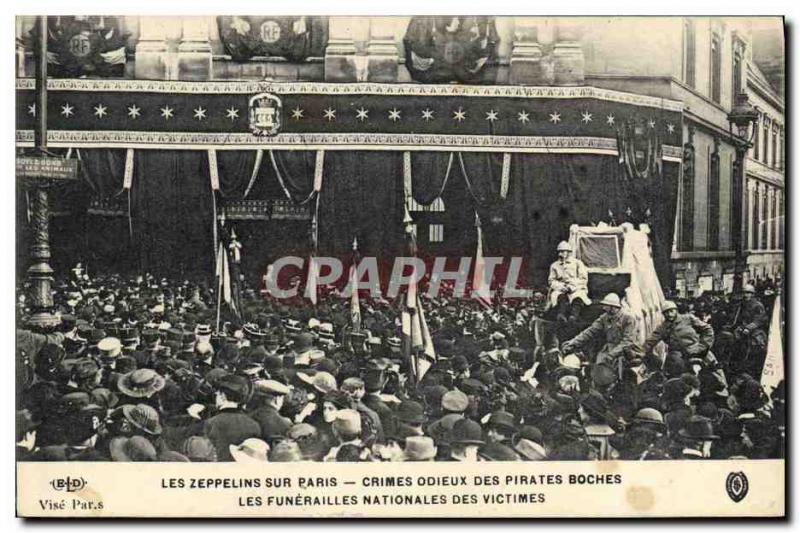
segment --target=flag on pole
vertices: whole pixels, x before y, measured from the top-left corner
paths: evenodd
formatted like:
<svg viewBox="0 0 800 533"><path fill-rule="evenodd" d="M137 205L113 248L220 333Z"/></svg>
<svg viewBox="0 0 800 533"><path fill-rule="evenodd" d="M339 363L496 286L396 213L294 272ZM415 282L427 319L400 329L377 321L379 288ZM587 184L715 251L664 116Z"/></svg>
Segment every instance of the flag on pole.
<svg viewBox="0 0 800 533"><path fill-rule="evenodd" d="M475 265L472 283L473 295L482 306L490 310L492 309L490 286L491 280L485 280L485 264L483 252L482 229L480 219L476 211L475 222L477 234L477 245L475 257Z"/></svg>
<svg viewBox="0 0 800 533"><path fill-rule="evenodd" d="M238 315L238 311L234 302L229 264L228 260L227 251L223 243L219 242L218 248L216 268L217 286L218 293L217 298L217 330L219 330L219 326L222 302L226 303L232 311Z"/></svg>
<svg viewBox="0 0 800 533"><path fill-rule="evenodd" d="M762 388L768 397L784 378L783 344L781 330L781 295L779 294L775 299L769 328L766 357L760 381Z"/></svg>
<svg viewBox="0 0 800 533"><path fill-rule="evenodd" d="M425 319L424 310L419 296L415 273L406 290L406 296L401 316L401 327L404 357L411 367L411 373L416 383L420 381L435 360L436 356L431 335ZM409 241L409 246L412 256L416 256L417 247L416 236L410 215L407 209L404 221Z"/></svg>
<svg viewBox="0 0 800 533"><path fill-rule="evenodd" d="M357 267L359 260L357 238L354 238L353 245L353 260L350 269L350 277L351 295L350 310L352 331L357 332L361 332L361 314L358 288Z"/></svg>

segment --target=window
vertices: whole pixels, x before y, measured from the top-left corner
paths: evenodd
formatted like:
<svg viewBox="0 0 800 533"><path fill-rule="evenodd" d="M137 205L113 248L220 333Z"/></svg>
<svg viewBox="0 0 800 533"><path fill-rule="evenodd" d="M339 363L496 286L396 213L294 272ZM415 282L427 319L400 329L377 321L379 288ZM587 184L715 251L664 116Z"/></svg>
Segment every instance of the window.
<svg viewBox="0 0 800 533"><path fill-rule="evenodd" d="M715 103L720 103L721 99L721 47L719 34L713 34L711 41L711 55L710 62L711 68L710 77L711 85L710 92L711 98Z"/></svg>
<svg viewBox="0 0 800 533"><path fill-rule="evenodd" d="M765 115L762 122L761 141L763 140L763 149L759 161L760 161L766 164L768 161L768 149L769 137L770 121Z"/></svg>
<svg viewBox="0 0 800 533"><path fill-rule="evenodd" d="M690 19L684 19L684 32L683 71L684 82L693 89L695 85L695 65L696 61L695 52L695 47L696 39L694 22Z"/></svg>
<svg viewBox="0 0 800 533"><path fill-rule="evenodd" d="M443 233L443 224L431 224L429 227L429 242L434 243L443 242L444 238Z"/></svg>

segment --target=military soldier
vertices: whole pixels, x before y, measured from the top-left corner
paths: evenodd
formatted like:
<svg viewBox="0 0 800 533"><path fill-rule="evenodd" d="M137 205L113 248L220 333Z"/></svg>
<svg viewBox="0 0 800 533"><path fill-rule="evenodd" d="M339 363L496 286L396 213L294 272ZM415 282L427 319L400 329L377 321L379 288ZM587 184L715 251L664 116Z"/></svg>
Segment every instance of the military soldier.
<svg viewBox="0 0 800 533"><path fill-rule="evenodd" d="M562 351L566 354L574 352L598 339L604 339L605 343L596 356L595 363L600 364L614 365L621 356L631 359L639 356L641 351L638 339L638 330L635 317L628 309L622 307L619 296L614 293L610 293L601 300L601 305L605 312L599 317L587 328L574 338L562 345Z"/></svg>
<svg viewBox="0 0 800 533"><path fill-rule="evenodd" d="M549 307L558 309L558 321L576 320L579 316L581 309L584 305L590 305L591 301L588 296L588 272L582 261L572 257L572 247L566 241L562 241L557 248L559 259L550 266L548 281L550 290L549 295ZM569 316L567 316L567 308L569 308Z"/></svg>
<svg viewBox="0 0 800 533"><path fill-rule="evenodd" d="M713 363L714 359L708 357L708 351L714 342L714 332L712 327L692 314L679 314L675 302L667 301L663 304L662 309L665 319L650 335L645 342L644 351L649 355L659 342L664 341L669 353L677 353L686 360L693 358L705 358Z"/></svg>

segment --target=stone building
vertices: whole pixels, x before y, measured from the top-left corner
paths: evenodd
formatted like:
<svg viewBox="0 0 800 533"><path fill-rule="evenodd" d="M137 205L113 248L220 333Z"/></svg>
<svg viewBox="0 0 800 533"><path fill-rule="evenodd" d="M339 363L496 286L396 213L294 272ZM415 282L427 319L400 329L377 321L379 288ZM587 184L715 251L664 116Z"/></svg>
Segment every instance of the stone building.
<svg viewBox="0 0 800 533"><path fill-rule="evenodd" d="M447 42L441 60L455 64L470 55L464 43L475 42L492 49L485 64L477 60L469 85L582 86L658 98L682 104L682 124L664 124L664 136L678 133L683 149L671 254L674 288L682 296L709 290L733 290L735 277L772 276L783 269L783 115L782 82L782 22L778 19L711 18L579 18L495 17L491 23L444 17L430 31L465 33L466 41ZM280 21L251 17L122 17L87 17L89 24L127 36L120 76L140 80L270 80L275 81L412 83L433 61L403 43L410 34L411 17L285 17ZM748 140L733 134L728 115L739 92L745 92L761 114L748 152ZM285 41L289 35L303 46L302 52L259 56L258 51ZM32 76L32 54L20 45L18 49L18 77ZM423 230L433 242L449 239L436 216L432 227ZM32 17L17 18L17 37L24 38L33 26ZM83 45L77 35L65 41L68 48ZM761 72L758 62L768 69L772 82ZM236 57L250 44L251 56ZM681 154L664 155L681 162Z"/></svg>

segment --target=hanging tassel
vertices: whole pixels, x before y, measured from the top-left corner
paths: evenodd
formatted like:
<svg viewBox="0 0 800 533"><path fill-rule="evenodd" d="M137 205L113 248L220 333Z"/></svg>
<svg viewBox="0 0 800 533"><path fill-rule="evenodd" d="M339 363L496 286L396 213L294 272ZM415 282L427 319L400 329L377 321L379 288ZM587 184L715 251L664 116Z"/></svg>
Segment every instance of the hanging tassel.
<svg viewBox="0 0 800 533"><path fill-rule="evenodd" d="M248 196L252 188L259 173L260 168L263 156L263 150L259 149L256 153L256 159L254 163L253 169L251 173L251 177L247 187L244 193L244 199Z"/></svg>
<svg viewBox="0 0 800 533"><path fill-rule="evenodd" d="M511 153L503 153L503 162L501 178L501 184L500 195L503 200L505 200L507 196L509 185L510 168L511 160Z"/></svg>
<svg viewBox="0 0 800 533"><path fill-rule="evenodd" d="M218 191L220 188L216 149L209 149L208 152L209 176L210 176L211 187L213 191Z"/></svg>

